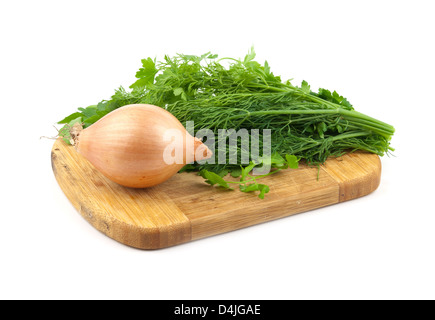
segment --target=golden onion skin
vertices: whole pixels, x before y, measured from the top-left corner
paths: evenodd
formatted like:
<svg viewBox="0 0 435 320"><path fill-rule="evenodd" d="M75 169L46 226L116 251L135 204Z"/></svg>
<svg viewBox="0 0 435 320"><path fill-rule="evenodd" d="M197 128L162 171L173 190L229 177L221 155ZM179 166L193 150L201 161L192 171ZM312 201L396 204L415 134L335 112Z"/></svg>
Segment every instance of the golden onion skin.
<svg viewBox="0 0 435 320"><path fill-rule="evenodd" d="M76 147L77 151L91 163L99 172L112 181L126 187L137 188L144 188L154 186L167 180L177 173L184 165L193 161L210 158L212 153L201 141L191 136L177 118L164 109L156 106L143 104L135 104L122 107L110 113L91 126L81 131L77 138ZM174 146L174 152L183 152L183 162L168 164L164 161L164 151L171 142L163 139L166 131L176 129L182 134L183 143ZM195 151L199 149L204 151L195 160ZM190 153L186 152L186 143L191 144Z"/></svg>

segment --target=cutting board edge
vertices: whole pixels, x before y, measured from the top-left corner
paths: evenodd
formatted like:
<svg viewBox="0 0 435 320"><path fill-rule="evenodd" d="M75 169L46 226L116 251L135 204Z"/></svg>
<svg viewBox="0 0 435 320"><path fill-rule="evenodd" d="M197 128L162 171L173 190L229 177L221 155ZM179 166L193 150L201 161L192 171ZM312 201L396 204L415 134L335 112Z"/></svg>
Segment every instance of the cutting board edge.
<svg viewBox="0 0 435 320"><path fill-rule="evenodd" d="M361 152L351 152L339 158L333 158L321 166L321 169L329 175L339 186L338 202L343 202L363 197L369 195L379 188L381 182L382 164L380 157L376 154L365 153ZM341 174L340 162L342 162L345 157L348 163L351 162L355 171L365 173L363 174L356 174L351 178ZM368 156L370 158L370 162L366 161Z"/></svg>
<svg viewBox="0 0 435 320"><path fill-rule="evenodd" d="M55 144L51 152L51 162L53 173L58 184L64 194L76 211L93 227L106 236L122 244L135 248L149 250L161 249L170 247L192 241L191 222L187 217L184 223L179 222L163 225L143 227L117 219L109 215L100 208L91 205L85 195L73 192L69 185L64 180L60 178L59 172L70 170L55 159L57 159Z"/></svg>
<svg viewBox="0 0 435 320"><path fill-rule="evenodd" d="M293 215L324 207L365 196L376 190L380 184L381 164L380 157L376 155L369 155L377 158L376 162L370 159L368 167L358 162L358 155L345 155L345 157L354 157L353 161L356 169L362 171L354 173L357 178L341 177L339 172L333 170L334 166L326 167L321 165L321 170L325 171L337 184L337 192L331 195L332 202L312 208L282 213L278 215L270 215L267 219L239 227L220 232L206 232L198 236L194 236L194 229L195 222L185 215L186 221L156 226L143 227L125 222L105 213L103 209L89 204L86 195L72 189L64 178L68 173L69 168L58 159L56 153L61 151L54 144L52 151L52 163L53 171L57 181L63 192L82 217L96 229L107 236L125 245L139 249L153 250L166 248L211 236L241 229L266 222L284 218ZM333 164L340 166L340 162Z"/></svg>

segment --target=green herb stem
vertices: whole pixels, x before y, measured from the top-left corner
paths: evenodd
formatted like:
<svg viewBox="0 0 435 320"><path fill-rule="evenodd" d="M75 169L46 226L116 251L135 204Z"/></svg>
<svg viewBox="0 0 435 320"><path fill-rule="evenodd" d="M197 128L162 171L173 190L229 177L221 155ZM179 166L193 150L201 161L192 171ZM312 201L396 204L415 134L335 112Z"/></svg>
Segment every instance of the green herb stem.
<svg viewBox="0 0 435 320"><path fill-rule="evenodd" d="M239 115L233 115L226 120L232 120L240 118L245 118L254 116L277 115L301 115L305 114L309 115L318 114L322 115L331 114L337 114L343 116L343 118L351 121L358 124L363 128L367 129L387 137L394 134L394 128L391 126L380 121L355 111L351 111L340 108L335 109L328 109L306 110L279 110L249 111Z"/></svg>

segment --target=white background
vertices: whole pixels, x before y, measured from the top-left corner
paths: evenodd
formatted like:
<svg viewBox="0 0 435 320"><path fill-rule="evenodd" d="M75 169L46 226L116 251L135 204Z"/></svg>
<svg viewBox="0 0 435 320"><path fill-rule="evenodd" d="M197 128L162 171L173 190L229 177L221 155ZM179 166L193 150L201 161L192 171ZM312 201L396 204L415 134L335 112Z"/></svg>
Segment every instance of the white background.
<svg viewBox="0 0 435 320"><path fill-rule="evenodd" d="M434 137L434 113L435 65L433 1L90 1L2 1L0 5L0 68L1 138L0 299L435 299L435 290ZM395 125L397 132L391 143L397 149L393 157L382 157L383 170L381 185L377 191L361 199L159 251L141 251L124 246L98 232L77 213L60 190L51 171L50 154L53 141L39 137L56 135L53 123L80 108L110 97L117 87L131 85L142 58L178 53L200 54L210 51L221 56L243 57L252 45L256 47L258 61L268 60L273 72L298 84L305 78L313 88L324 87L338 92L348 98L357 110Z"/></svg>

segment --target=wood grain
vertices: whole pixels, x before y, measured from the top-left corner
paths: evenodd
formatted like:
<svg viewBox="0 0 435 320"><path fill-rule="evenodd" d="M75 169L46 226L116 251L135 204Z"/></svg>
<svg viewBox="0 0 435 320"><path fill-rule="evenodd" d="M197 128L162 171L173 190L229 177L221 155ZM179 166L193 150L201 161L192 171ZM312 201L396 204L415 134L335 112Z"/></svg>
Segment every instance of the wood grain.
<svg viewBox="0 0 435 320"><path fill-rule="evenodd" d="M377 155L365 153L357 153L347 154L339 158L330 159L319 168L302 165L296 170L285 170L265 178L262 183L270 185L270 191L263 200L252 194L218 189L205 183L203 178L193 173L180 173L160 185L145 189L132 189L123 187L107 179L71 147L57 139L53 147L51 156L53 171L62 190L75 208L94 227L109 237L126 245L142 249L159 249L218 234L231 231L364 196L374 191L380 185L381 171L381 162Z"/></svg>

